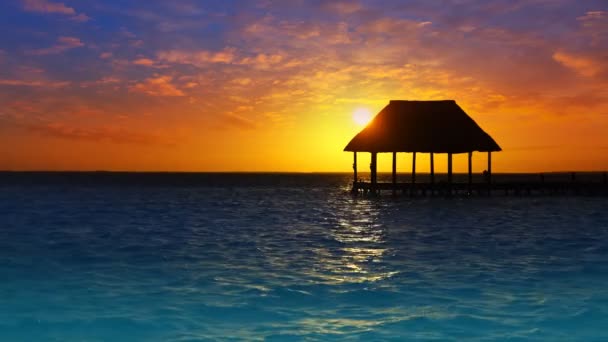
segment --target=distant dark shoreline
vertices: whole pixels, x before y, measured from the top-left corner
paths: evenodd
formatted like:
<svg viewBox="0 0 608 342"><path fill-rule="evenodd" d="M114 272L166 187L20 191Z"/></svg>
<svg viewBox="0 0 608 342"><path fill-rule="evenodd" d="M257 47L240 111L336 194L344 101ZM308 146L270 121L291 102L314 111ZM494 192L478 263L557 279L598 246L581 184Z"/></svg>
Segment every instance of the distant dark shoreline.
<svg viewBox="0 0 608 342"><path fill-rule="evenodd" d="M160 175L177 174L175 175L183 174L187 175L192 174L242 174L246 175L250 174L255 175L352 175L351 171L313 171L309 172L303 171L216 171L113 171L99 170L91 171L65 170L0 170L0 175L7 174L145 174L156 174ZM608 171L575 171L569 170L567 171L548 171L526 172L493 172L493 175L518 175L561 174L572 174L573 172L577 174L602 174ZM383 172L379 171L378 174L391 174L390 170ZM417 175L424 175L430 173L417 171ZM362 175L366 175L370 172L362 171L357 172ZM399 173L403 175L408 175L408 170ZM454 174L468 174L465 172L454 172ZM435 172L436 175L447 174L442 172Z"/></svg>
<svg viewBox="0 0 608 342"><path fill-rule="evenodd" d="M73 186L167 186L190 187L225 187L229 188L248 187L299 187L346 188L352 185L352 173L348 172L143 172L121 171L0 171L0 186ZM494 173L493 182L536 182L540 180L551 182L571 182L573 176L572 172L547 172L543 173ZM600 183L605 182L605 172L575 172L576 181ZM467 173L455 173L453 177L454 183L466 183L468 178ZM410 172L404 171L398 174L398 182L410 182ZM391 172L378 173L379 182L390 182ZM429 178L429 173L417 173L416 182L427 182ZM436 173L434 179L438 182L446 181L447 177L446 173ZM484 182L483 175L479 172L473 174L473 182ZM359 179L368 179L369 175L365 173L359 173Z"/></svg>

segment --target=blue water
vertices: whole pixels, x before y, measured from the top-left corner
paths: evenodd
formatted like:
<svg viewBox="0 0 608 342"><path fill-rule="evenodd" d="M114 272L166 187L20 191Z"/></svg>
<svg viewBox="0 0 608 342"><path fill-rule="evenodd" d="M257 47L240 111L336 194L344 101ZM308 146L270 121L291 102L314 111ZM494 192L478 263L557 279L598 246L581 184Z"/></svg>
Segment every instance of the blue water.
<svg viewBox="0 0 608 342"><path fill-rule="evenodd" d="M492 341L556 340L603 341L608 340L608 206L605 198L578 197L390 199L353 198L347 192L350 175L211 175L201 176L157 175L146 181L136 181L137 175L124 178L101 174L48 179L32 175L22 176L18 182L6 181L0 185L0 341L194 341L221 340L318 341L367 340L469 340Z"/></svg>

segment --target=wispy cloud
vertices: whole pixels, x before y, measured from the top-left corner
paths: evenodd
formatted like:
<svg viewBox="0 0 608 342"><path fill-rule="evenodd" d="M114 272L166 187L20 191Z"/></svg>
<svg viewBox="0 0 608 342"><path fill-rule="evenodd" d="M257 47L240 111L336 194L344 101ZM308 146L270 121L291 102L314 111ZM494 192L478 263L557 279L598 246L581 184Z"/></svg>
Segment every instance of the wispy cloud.
<svg viewBox="0 0 608 342"><path fill-rule="evenodd" d="M588 77L592 77L596 75L602 71L602 65L597 61L592 58L573 54L561 51L557 51L552 56L554 60L558 62L564 66L573 70L579 74Z"/></svg>
<svg viewBox="0 0 608 342"><path fill-rule="evenodd" d="M41 122L39 123L27 123L21 124L25 129L46 136L64 139L90 141L135 144L173 146L176 142L172 139L167 139L155 134L133 130L118 126L87 127L80 127L75 125L62 122Z"/></svg>
<svg viewBox="0 0 608 342"><path fill-rule="evenodd" d="M176 96L178 97L185 96L184 92L176 87L172 82L173 78L170 76L156 76L147 79L143 82L135 84L134 86L130 87L130 91L142 93L153 96Z"/></svg>
<svg viewBox="0 0 608 342"><path fill-rule="evenodd" d="M68 50L84 46L85 44L78 38L74 37L70 37L62 36L64 37L59 37L56 44L52 46L47 48L37 49L29 51L29 54L34 55L45 55L58 54Z"/></svg>
<svg viewBox="0 0 608 342"><path fill-rule="evenodd" d="M253 129L256 127L255 123L251 120L244 117L240 115L232 113L227 113L221 116L221 121L225 126L230 126L241 129Z"/></svg>
<svg viewBox="0 0 608 342"><path fill-rule="evenodd" d="M17 86L36 87L55 88L59 88L69 86L72 82L62 81L54 81L32 80L24 80L4 79L0 79L0 86Z"/></svg>
<svg viewBox="0 0 608 342"><path fill-rule="evenodd" d="M84 88L99 86L104 86L111 85L115 86L120 83L122 82L120 78L110 76L106 76L99 79L95 81L83 82L79 85Z"/></svg>
<svg viewBox="0 0 608 342"><path fill-rule="evenodd" d="M152 66L156 63L152 60L147 58L140 58L133 61L133 64L137 65L146 66Z"/></svg>
<svg viewBox="0 0 608 342"><path fill-rule="evenodd" d="M550 136L536 127L542 126L563 135L570 129L569 119L578 124L583 138L608 145L604 132L608 130L608 62L605 48L608 44L608 14L597 0L581 2L562 0L513 1L451 0L436 2L423 0L343 1L273 1L209 2L181 1L178 5L167 1L127 2L116 0L81 2L70 0L15 0L24 10L64 19L28 21L29 13L13 13L28 20L12 21L15 37L0 50L0 108L8 112L6 103L16 100L35 106L36 112L17 107L9 113L30 118L42 116L47 122L29 130L43 135L93 141L121 140L114 126L109 115L130 113L124 135L135 136L149 128L183 127L205 133L188 137L202 146L217 139L218 135L227 135L234 144L255 137L260 146L271 146L276 141L291 150L298 147L293 141L316 140L322 128L333 135L322 145L339 152L341 141L349 137L350 112L357 106L366 106L375 111L391 99L454 99L498 140L514 146L545 146ZM78 32L66 20L88 20L86 13L100 19L89 30ZM106 109L93 118L78 116L80 105ZM227 155L234 151L218 145L218 154ZM328 166L340 158L338 152L326 160ZM242 153L251 155L253 146L243 146ZM180 114L167 118L167 112Z"/></svg>
<svg viewBox="0 0 608 342"><path fill-rule="evenodd" d="M24 10L32 12L47 13L61 14L70 16L72 20L80 22L87 22L90 18L86 14L82 13L77 13L75 9L66 5L66 4L59 2L54 2L46 0L23 0L23 6Z"/></svg>
<svg viewBox="0 0 608 342"><path fill-rule="evenodd" d="M222 63L224 64L233 62L235 58L235 48L226 48L220 51L214 51L200 50L196 51L176 50L163 51L158 53L159 60L171 63L190 64L197 66L203 66L215 63Z"/></svg>

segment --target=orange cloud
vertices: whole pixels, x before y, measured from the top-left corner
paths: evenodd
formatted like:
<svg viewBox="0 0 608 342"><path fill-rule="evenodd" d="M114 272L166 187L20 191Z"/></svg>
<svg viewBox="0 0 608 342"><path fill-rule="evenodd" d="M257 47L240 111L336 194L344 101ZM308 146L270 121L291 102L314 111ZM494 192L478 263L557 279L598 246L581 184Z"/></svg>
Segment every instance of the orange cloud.
<svg viewBox="0 0 608 342"><path fill-rule="evenodd" d="M226 48L218 52L206 51L189 51L177 50L163 51L158 53L158 58L163 61L172 63L187 64L191 64L197 66L201 66L214 63L221 63L225 64L230 63L235 59L235 50L231 48Z"/></svg>
<svg viewBox="0 0 608 342"><path fill-rule="evenodd" d="M156 63L152 60L147 58L139 58L132 63L136 65L147 66L152 66Z"/></svg>
<svg viewBox="0 0 608 342"><path fill-rule="evenodd" d="M229 126L232 126L237 128L246 129L254 129L256 126L254 122L253 121L239 115L232 113L226 113L221 118L223 123Z"/></svg>
<svg viewBox="0 0 608 342"><path fill-rule="evenodd" d="M246 86L251 84L252 82L251 78L244 77L246 78L241 78L233 79L232 82L233 83L243 86Z"/></svg>
<svg viewBox="0 0 608 342"><path fill-rule="evenodd" d="M115 85L121 82L121 80L115 77L103 77L100 79L95 81L87 82L82 82L80 86L83 88L86 88L94 86L109 85Z"/></svg>
<svg viewBox="0 0 608 342"><path fill-rule="evenodd" d="M349 15L359 11L363 9L363 6L357 1L331 1L326 4L326 8L332 11L342 15Z"/></svg>
<svg viewBox="0 0 608 342"><path fill-rule="evenodd" d="M138 92L146 94L153 96L175 96L180 97L185 95L182 91L172 84L172 76L158 76L156 77L148 78L144 82L136 84L129 89L133 92Z"/></svg>
<svg viewBox="0 0 608 342"><path fill-rule="evenodd" d="M11 86L19 86L38 87L57 88L64 87L70 85L70 82L63 81L57 82L53 82L37 80L30 81L26 80L18 80L4 79L0 79L0 85Z"/></svg>
<svg viewBox="0 0 608 342"><path fill-rule="evenodd" d="M285 58L279 54L269 54L261 53L253 57L247 57L242 59L238 64L248 65L252 65L258 68L263 69L267 69L271 67L280 63Z"/></svg>
<svg viewBox="0 0 608 342"><path fill-rule="evenodd" d="M84 46L84 44L79 38L73 37L67 37L63 36L58 38L57 44L48 48L38 49L28 52L33 55L41 55L58 54L68 50Z"/></svg>
<svg viewBox="0 0 608 342"><path fill-rule="evenodd" d="M23 127L28 130L43 135L58 138L75 140L98 141L107 141L117 143L142 144L148 145L152 144L159 145L173 146L176 141L168 140L156 134L149 133L138 131L137 132L119 127L108 126L92 128L80 127L60 122L51 122L49 123L34 123L24 124Z"/></svg>
<svg viewBox="0 0 608 342"><path fill-rule="evenodd" d="M568 53L562 51L558 51L553 54L553 59L558 62L564 66L573 70L583 76L588 77L592 77L599 73L602 69L601 65L593 59L583 56L576 55Z"/></svg>

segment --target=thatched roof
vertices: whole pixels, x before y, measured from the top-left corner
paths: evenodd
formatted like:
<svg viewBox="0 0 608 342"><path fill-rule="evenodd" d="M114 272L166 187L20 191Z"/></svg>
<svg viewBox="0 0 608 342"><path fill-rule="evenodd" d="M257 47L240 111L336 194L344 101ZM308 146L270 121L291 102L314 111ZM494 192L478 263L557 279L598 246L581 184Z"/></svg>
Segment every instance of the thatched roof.
<svg viewBox="0 0 608 342"><path fill-rule="evenodd" d="M462 153L474 151L502 151L497 143L485 132L452 100L438 101L414 101L392 100L385 108L381 110L369 124L349 142L343 151L388 152Z"/></svg>

